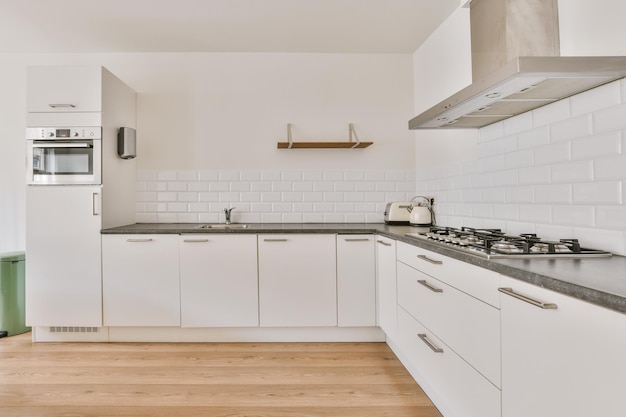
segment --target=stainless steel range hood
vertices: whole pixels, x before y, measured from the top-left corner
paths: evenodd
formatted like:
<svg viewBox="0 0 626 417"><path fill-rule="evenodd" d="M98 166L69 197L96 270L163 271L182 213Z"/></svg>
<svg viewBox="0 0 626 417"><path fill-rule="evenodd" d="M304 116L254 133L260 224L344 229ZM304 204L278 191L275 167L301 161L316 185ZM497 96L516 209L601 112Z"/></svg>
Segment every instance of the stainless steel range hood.
<svg viewBox="0 0 626 417"><path fill-rule="evenodd" d="M409 129L460 128L479 128L508 118L615 80L626 77L626 57L558 57L558 19L555 1L503 0L473 0L471 4L472 55L474 82L469 86L417 116L409 121ZM480 74L480 79L476 80L476 74Z"/></svg>

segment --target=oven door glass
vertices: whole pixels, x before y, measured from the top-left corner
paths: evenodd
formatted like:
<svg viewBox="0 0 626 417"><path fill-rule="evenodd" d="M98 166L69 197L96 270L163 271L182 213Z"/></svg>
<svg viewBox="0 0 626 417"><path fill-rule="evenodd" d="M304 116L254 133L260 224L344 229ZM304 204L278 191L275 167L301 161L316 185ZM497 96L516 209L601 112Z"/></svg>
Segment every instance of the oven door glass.
<svg viewBox="0 0 626 417"><path fill-rule="evenodd" d="M31 184L100 184L100 140L82 140L68 142L56 141L32 141L29 157L29 177L32 178Z"/></svg>

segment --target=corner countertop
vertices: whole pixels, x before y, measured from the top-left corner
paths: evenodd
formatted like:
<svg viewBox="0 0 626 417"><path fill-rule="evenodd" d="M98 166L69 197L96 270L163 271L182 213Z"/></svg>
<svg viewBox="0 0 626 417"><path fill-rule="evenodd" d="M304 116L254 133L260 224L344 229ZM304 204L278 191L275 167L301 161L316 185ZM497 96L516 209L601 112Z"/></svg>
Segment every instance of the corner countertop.
<svg viewBox="0 0 626 417"><path fill-rule="evenodd" d="M406 236L406 233L414 233L420 231L427 231L428 227L398 226L375 223L281 223L251 224L247 229L199 229L202 224L188 223L139 223L101 230L101 234L186 234L201 233L205 234L234 233L252 234L263 233L285 234L296 233L378 234L494 271L513 278L517 279L619 312L626 314L626 257L614 256L607 258L555 259L486 259L431 242Z"/></svg>

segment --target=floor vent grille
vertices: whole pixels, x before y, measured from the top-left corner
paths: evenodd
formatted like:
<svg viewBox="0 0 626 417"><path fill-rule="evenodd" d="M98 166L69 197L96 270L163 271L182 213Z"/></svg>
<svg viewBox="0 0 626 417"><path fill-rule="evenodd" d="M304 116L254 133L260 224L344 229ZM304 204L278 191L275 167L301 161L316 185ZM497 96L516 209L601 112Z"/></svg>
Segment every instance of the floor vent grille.
<svg viewBox="0 0 626 417"><path fill-rule="evenodd" d="M51 333L100 333L100 327L82 327L60 326L54 326L49 329Z"/></svg>

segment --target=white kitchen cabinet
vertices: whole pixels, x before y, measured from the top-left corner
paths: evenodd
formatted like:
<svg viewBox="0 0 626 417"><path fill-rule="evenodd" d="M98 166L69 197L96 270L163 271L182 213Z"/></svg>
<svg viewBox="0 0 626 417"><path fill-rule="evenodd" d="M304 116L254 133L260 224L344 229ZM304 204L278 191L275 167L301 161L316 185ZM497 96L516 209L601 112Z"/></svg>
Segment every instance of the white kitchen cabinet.
<svg viewBox="0 0 626 417"><path fill-rule="evenodd" d="M259 234L258 240L260 325L265 327L296 326L337 326L336 251L335 235L319 234Z"/></svg>
<svg viewBox="0 0 626 417"><path fill-rule="evenodd" d="M417 381L444 416L449 417L500 417L500 390L481 375L463 359L425 326L400 307L398 311L398 343L402 350L404 356L408 358L410 364L405 364L413 370L413 374L419 376ZM525 417L535 416L532 412Z"/></svg>
<svg viewBox="0 0 626 417"><path fill-rule="evenodd" d="M217 234L197 235L180 235L180 274L181 296L181 326L186 327L226 327L259 326L258 297L257 243L256 234Z"/></svg>
<svg viewBox="0 0 626 417"><path fill-rule="evenodd" d="M376 236L377 282L378 303L377 307L378 315L378 324L385 333L389 339L394 339L397 335L397 299L396 276L396 240L381 236Z"/></svg>
<svg viewBox="0 0 626 417"><path fill-rule="evenodd" d="M48 112L100 112L102 108L102 83L103 71L102 67L92 66L35 66L27 68L27 111L31 113Z"/></svg>
<svg viewBox="0 0 626 417"><path fill-rule="evenodd" d="M498 304L500 276L496 273L402 242L397 243L397 295L399 316L398 343L400 349L410 360L425 391L446 416L485 416L499 417L501 408L500 311L492 304Z"/></svg>
<svg viewBox="0 0 626 417"><path fill-rule="evenodd" d="M101 250L100 230L101 226L100 201L101 195L101 186L29 186L26 190L27 223L26 228L26 323L30 326L77 326L98 327L102 326L102 289L100 256Z"/></svg>
<svg viewBox="0 0 626 417"><path fill-rule="evenodd" d="M375 236L371 234L366 235L337 235L337 290L338 326L342 327L357 326L376 326L376 289Z"/></svg>
<svg viewBox="0 0 626 417"><path fill-rule="evenodd" d="M147 235L102 235L103 282L103 313L105 326L180 326L179 235L166 235L151 234Z"/></svg>
<svg viewBox="0 0 626 417"><path fill-rule="evenodd" d="M542 288L504 276L501 285L509 294L501 293L502 339L502 417L552 417L556 416L579 417L597 416L608 417L622 417L626 409L626 363L624 356L626 349L626 315L612 311ZM528 300L521 300L510 295L510 290Z"/></svg>

